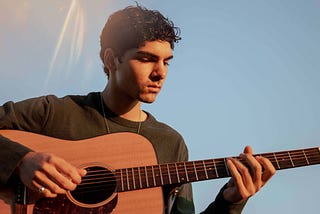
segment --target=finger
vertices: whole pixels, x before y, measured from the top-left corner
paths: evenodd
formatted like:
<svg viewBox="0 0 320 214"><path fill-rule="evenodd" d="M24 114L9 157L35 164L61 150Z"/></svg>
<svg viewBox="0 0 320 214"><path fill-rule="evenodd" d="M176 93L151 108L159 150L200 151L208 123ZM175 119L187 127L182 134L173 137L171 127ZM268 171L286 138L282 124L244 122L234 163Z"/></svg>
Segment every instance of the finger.
<svg viewBox="0 0 320 214"><path fill-rule="evenodd" d="M57 196L57 194L53 193L47 188L45 186L41 185L36 181L33 181L32 184L32 189L45 197L49 197L52 198Z"/></svg>
<svg viewBox="0 0 320 214"><path fill-rule="evenodd" d="M84 172L80 171L75 167L64 160L62 159L58 159L55 165L58 171L66 177L69 179L67 180L71 182L74 184L79 184L81 183L81 179L82 175ZM64 180L63 181L64 183ZM75 186L74 187L75 189Z"/></svg>
<svg viewBox="0 0 320 214"><path fill-rule="evenodd" d="M241 180L244 184L245 185L251 185L253 183L252 180L250 171L249 171L248 167L243 164L238 160L233 158L231 158L231 160L235 167L232 171L235 170L234 173L238 173L240 175L241 179Z"/></svg>
<svg viewBox="0 0 320 214"><path fill-rule="evenodd" d="M36 190L40 189L39 188L37 184L38 184L44 187L48 190L53 194L65 194L66 192L66 190L65 189L60 187L50 175L49 176L45 173L41 171L37 171L36 170L34 179L33 181L37 183L33 185L36 186Z"/></svg>
<svg viewBox="0 0 320 214"><path fill-rule="evenodd" d="M78 169L63 159L59 158L55 156L50 156L48 159L49 166L51 165L57 170L55 170L50 173L54 173L52 175L57 181L60 184L65 188L69 190L73 190L76 187L75 184L79 184L81 181L81 174ZM50 169L51 168L47 169L50 170Z"/></svg>
<svg viewBox="0 0 320 214"><path fill-rule="evenodd" d="M276 172L276 170L275 168L269 159L266 158L261 156L257 156L256 158L259 163L262 164L262 165L264 169L262 176L262 181L264 185Z"/></svg>
<svg viewBox="0 0 320 214"><path fill-rule="evenodd" d="M84 169L78 169L78 172L81 177L85 176L87 173L88 172Z"/></svg>
<svg viewBox="0 0 320 214"><path fill-rule="evenodd" d="M246 146L244 149L244 153L249 154L253 154L253 150L251 146Z"/></svg>
<svg viewBox="0 0 320 214"><path fill-rule="evenodd" d="M240 194L243 198L246 198L250 196L249 190L251 193L253 184L252 182L250 174L247 168L237 160L231 158L227 160L227 164L232 176Z"/></svg>
<svg viewBox="0 0 320 214"><path fill-rule="evenodd" d="M252 180L256 188L256 191L260 189L262 185L262 167L259 161L254 157L250 154L245 154L243 153L239 156L244 160L245 160L248 165L250 169Z"/></svg>
<svg viewBox="0 0 320 214"><path fill-rule="evenodd" d="M69 190L73 190L76 188L76 184L73 182L72 181L70 177L61 173L59 169L59 172L57 168L58 167L55 163L55 165L48 164L44 164L43 169L43 170L48 178L52 181L53 181L53 184L48 187L51 187L53 191L57 191L60 192L62 191L59 189L63 189L64 191ZM57 185L59 188L56 188ZM59 168L61 168L60 166Z"/></svg>

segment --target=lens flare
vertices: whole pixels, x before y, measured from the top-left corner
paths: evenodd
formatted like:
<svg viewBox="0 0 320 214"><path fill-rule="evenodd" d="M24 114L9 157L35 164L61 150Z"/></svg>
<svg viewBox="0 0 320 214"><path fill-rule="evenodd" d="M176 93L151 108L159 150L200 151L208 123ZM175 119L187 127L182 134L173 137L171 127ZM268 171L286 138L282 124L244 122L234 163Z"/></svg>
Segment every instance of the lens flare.
<svg viewBox="0 0 320 214"><path fill-rule="evenodd" d="M53 72L58 72L59 70L63 71L66 76L67 76L71 73L72 69L77 63L81 54L83 45L84 35L84 14L82 9L80 5L77 0L72 0L65 19L60 32L57 43L55 47L53 55L49 66L49 70L46 78L44 87L47 88L49 81L52 76ZM58 63L64 62L63 65L64 65L62 69L58 69L57 61ZM62 50L63 48L67 50L66 53ZM59 56L60 56L62 60L58 60Z"/></svg>

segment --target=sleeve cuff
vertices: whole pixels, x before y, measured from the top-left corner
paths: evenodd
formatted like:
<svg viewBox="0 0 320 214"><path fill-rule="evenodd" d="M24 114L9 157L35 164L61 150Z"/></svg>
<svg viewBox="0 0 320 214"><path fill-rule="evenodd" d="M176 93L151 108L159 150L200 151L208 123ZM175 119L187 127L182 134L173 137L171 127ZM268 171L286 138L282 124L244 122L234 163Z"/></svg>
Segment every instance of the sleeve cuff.
<svg viewBox="0 0 320 214"><path fill-rule="evenodd" d="M242 211L247 201L248 200L245 201L236 203L230 202L224 199L223 194L224 190L227 188L227 184L225 184L221 189L216 197L214 202L212 202L202 214L240 214Z"/></svg>

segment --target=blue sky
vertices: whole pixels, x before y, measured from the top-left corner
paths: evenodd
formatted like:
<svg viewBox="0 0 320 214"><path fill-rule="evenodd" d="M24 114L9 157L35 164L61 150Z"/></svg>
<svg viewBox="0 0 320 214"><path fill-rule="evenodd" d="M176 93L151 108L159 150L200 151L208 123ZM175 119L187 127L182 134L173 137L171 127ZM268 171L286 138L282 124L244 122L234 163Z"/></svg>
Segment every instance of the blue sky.
<svg viewBox="0 0 320 214"><path fill-rule="evenodd" d="M320 1L312 0L226 1L210 0L188 1L157 1L146 0L138 2L147 7L158 10L175 22L181 29L182 39L176 46L167 81L155 104L143 106L159 119L174 127L183 135L188 146L191 160L222 157L238 155L246 145L251 145L257 153L277 151L320 146L320 102L319 98L320 84ZM54 94L61 96L68 94L85 94L91 91L102 91L106 82L99 56L99 35L108 16L116 10L135 3L131 1L102 0L88 1L83 0L63 1L36 1L0 0L0 104L10 100L16 101L45 94ZM320 185L318 185L320 174L319 165L301 168L279 171L269 183L256 195L250 199L243 213L316 213L318 209ZM219 189L227 180L219 179L193 183L195 203L197 212L203 209L213 200Z"/></svg>

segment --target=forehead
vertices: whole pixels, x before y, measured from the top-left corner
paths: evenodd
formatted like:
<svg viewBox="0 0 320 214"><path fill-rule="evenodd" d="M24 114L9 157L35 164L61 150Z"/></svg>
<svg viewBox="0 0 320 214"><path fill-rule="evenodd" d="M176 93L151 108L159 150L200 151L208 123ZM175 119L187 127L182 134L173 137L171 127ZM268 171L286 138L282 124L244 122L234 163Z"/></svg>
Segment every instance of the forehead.
<svg viewBox="0 0 320 214"><path fill-rule="evenodd" d="M171 58L173 54L170 43L166 41L156 40L158 41L147 41L142 44L139 48L129 50L128 52L132 53L130 54L135 54L140 52L144 52L149 53L156 56L160 58L166 59L167 58Z"/></svg>

